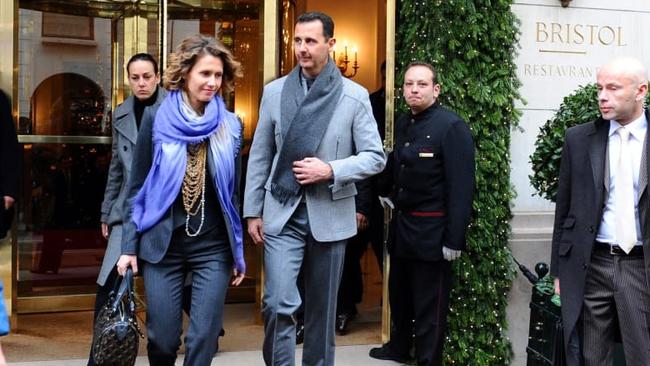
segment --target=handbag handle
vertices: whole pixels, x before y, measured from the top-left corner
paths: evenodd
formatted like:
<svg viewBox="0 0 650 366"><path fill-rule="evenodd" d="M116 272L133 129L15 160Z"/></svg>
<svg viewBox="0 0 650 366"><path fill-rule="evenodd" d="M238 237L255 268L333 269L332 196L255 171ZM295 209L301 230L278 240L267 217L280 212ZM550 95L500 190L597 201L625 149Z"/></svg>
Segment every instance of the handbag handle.
<svg viewBox="0 0 650 366"><path fill-rule="evenodd" d="M125 295L129 306L127 308L128 315L131 316L135 313L135 303L133 291L133 270L129 267L126 271L125 275L121 279L117 293L114 299L112 306L112 311L117 311Z"/></svg>
<svg viewBox="0 0 650 366"><path fill-rule="evenodd" d="M119 290L120 285L122 281L122 276L118 275L116 275L113 281L113 286L112 286L108 296L109 299L114 298L116 294Z"/></svg>

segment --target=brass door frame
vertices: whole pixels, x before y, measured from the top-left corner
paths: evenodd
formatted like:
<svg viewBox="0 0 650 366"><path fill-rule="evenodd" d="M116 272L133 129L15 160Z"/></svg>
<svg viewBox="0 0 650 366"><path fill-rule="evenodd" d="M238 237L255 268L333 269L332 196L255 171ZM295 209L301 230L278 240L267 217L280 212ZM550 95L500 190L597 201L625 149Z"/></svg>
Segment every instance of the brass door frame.
<svg viewBox="0 0 650 366"><path fill-rule="evenodd" d="M280 44L281 40L280 35L280 12L281 0L265 0L261 18L263 35L262 58L262 83L265 85L279 76L280 66ZM256 312L256 323L262 324L262 312L261 314L263 296L264 272L264 264L262 259L256 279L255 304ZM259 245L257 249L258 258L263 258L263 246Z"/></svg>
<svg viewBox="0 0 650 366"><path fill-rule="evenodd" d="M79 136L57 135L19 135L18 138L19 143L46 143L69 144L111 144L111 136Z"/></svg>
<svg viewBox="0 0 650 366"><path fill-rule="evenodd" d="M387 0L386 5L386 61L385 110L385 134L384 147L387 152L392 150L394 143L393 129L394 125L395 62L396 8L396 0ZM384 221L383 279L382 300L383 298L381 335L383 344L390 340L390 308L388 282L390 269L390 258L387 248L387 239L388 227L390 220L390 210L385 210Z"/></svg>

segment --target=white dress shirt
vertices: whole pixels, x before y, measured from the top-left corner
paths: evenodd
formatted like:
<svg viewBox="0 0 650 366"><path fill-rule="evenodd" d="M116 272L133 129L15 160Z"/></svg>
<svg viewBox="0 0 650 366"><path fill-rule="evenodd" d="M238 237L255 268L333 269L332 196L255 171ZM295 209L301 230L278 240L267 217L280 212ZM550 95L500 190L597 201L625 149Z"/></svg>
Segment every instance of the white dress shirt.
<svg viewBox="0 0 650 366"><path fill-rule="evenodd" d="M608 141L609 177L610 178L608 199L605 205L599 229L596 240L600 242L615 244L618 242L616 236L615 216L616 188L616 180L617 165L621 142L619 134L616 132L621 126L617 121L611 120L610 125ZM639 176L641 159L647 128L647 122L644 112L640 117L625 126L626 130L630 131L628 146L632 155L634 200L635 204L635 215L637 238L637 245L642 245L641 240L641 233L638 207L639 191Z"/></svg>

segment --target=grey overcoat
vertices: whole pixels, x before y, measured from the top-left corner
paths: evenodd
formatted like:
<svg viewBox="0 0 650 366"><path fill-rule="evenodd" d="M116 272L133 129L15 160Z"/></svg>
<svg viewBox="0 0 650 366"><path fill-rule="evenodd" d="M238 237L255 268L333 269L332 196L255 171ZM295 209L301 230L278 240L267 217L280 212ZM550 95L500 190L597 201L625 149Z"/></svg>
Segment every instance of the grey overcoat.
<svg viewBox="0 0 650 366"><path fill-rule="evenodd" d="M600 118L595 121L576 126L567 130L562 154L552 246L551 275L560 278L560 283L565 347L582 311L586 276L595 239L598 232L609 187L609 174L606 162L606 154L610 121ZM639 173L638 202L639 218L641 226L644 253L650 253L650 224L648 215L650 203L647 186L650 170L648 159L650 144L645 143ZM648 277L650 273L650 255L645 255L646 276L645 287L650 288ZM650 114L646 110L646 118L650 121Z"/></svg>
<svg viewBox="0 0 650 366"><path fill-rule="evenodd" d="M123 209L125 200L127 196L127 181L131 171L131 165L138 132L134 112L134 96L130 96L121 104L117 106L113 115L112 148L112 156L101 211L101 222L109 224L110 232L107 247L97 281L99 285L103 286L111 271L117 262L121 253ZM151 106L145 108L157 108L168 92L164 89L158 86L158 93L156 102ZM147 114L143 112L143 116Z"/></svg>

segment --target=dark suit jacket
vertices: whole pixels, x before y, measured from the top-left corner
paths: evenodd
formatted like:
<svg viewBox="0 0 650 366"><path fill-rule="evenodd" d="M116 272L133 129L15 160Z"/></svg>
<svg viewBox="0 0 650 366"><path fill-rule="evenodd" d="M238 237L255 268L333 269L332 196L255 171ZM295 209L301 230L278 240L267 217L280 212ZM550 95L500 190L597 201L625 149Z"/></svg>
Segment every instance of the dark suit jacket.
<svg viewBox="0 0 650 366"><path fill-rule="evenodd" d="M594 242L599 229L608 188L605 183L606 152L610 122L602 119L567 129L563 149L559 180L552 247L551 275L560 278L562 313L566 343L572 330L576 325L582 310L586 275ZM644 249L645 253L650 253L650 226L648 222L648 208L649 202L647 190L648 166L647 158L650 153L646 144L646 159L642 159L639 181L639 210ZM645 255L646 275L646 286L648 286L647 274L650 269L650 255ZM646 118L650 121L650 114L646 113Z"/></svg>
<svg viewBox="0 0 650 366"><path fill-rule="evenodd" d="M4 92L0 91L0 238L4 237L11 224L11 220L13 217L13 209L7 211L4 208L3 196L9 196L15 199L18 199L18 185L20 173L19 171L20 167L20 151L15 128L11 112L11 103L10 99Z"/></svg>
<svg viewBox="0 0 650 366"><path fill-rule="evenodd" d="M435 261L442 259L442 246L458 250L464 250L466 245L466 231L471 217L474 186L474 148L471 132L465 122L456 114L435 104L416 115L402 115L397 121L395 127L395 147L389 157L387 166L380 178L379 191L381 196L391 195L396 209L391 226L391 244L389 248L391 255L404 259Z"/></svg>
<svg viewBox="0 0 650 366"><path fill-rule="evenodd" d="M383 224L383 210L378 200L378 192L377 188L379 173L356 183L357 189L357 194L355 201L357 212L363 214L370 220L374 230L379 231L379 241L381 241L381 227ZM383 142L385 135L385 92L383 88L376 91L369 96L372 109L373 115L377 124L378 132ZM378 222L371 222L375 219Z"/></svg>
<svg viewBox="0 0 650 366"><path fill-rule="evenodd" d="M19 157L19 147L14 123L11 112L11 102L9 98L5 93L0 91L0 196L10 196L15 199L18 197Z"/></svg>
<svg viewBox="0 0 650 366"><path fill-rule="evenodd" d="M369 219L372 212L373 206L373 198L377 199L373 195L372 178L367 178L356 183L357 190L357 194L355 197L356 212L365 215Z"/></svg>
<svg viewBox="0 0 650 366"><path fill-rule="evenodd" d="M386 103L385 96L385 90L382 88L372 93L369 97L373 113L373 115L375 118L379 132L382 142L385 138L385 107Z"/></svg>

